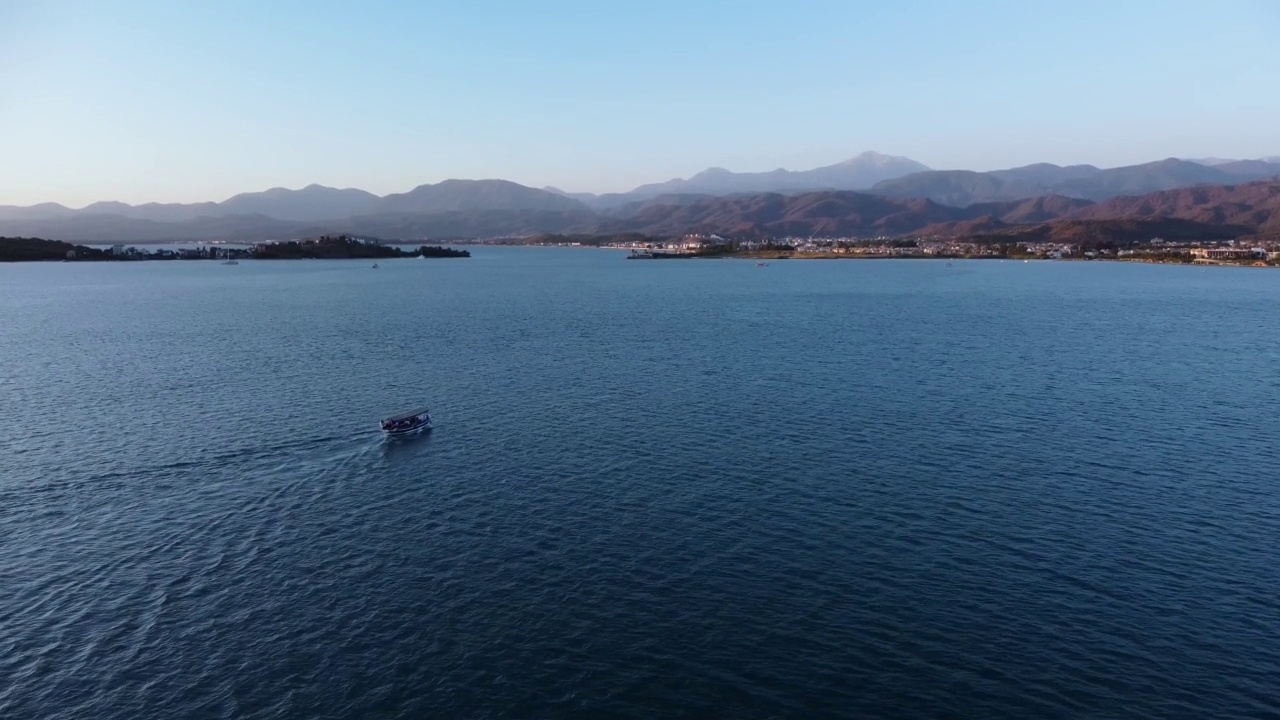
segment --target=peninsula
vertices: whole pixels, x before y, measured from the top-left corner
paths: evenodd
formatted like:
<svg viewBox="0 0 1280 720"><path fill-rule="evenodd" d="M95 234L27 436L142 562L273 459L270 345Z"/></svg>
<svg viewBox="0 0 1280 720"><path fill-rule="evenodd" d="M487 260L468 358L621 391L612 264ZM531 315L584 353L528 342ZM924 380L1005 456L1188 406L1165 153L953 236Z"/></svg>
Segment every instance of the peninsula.
<svg viewBox="0 0 1280 720"><path fill-rule="evenodd" d="M424 245L412 250L406 250L380 240L339 235L272 243L260 243L248 248L208 245L182 249L161 248L148 251L117 244L109 248L98 248L39 238L0 238L0 262L43 261L117 261L212 259L381 259L408 258L470 258L470 252L446 247Z"/></svg>

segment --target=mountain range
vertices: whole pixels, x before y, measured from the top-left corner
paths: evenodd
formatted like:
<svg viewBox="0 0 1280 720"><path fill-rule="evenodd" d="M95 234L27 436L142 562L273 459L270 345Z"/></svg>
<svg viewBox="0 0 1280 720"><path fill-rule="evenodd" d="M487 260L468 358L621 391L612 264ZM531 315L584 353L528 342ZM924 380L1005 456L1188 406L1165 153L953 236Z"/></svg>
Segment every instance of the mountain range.
<svg viewBox="0 0 1280 720"><path fill-rule="evenodd" d="M955 207L920 198L900 199L855 192L825 191L798 195L762 194L717 198L708 196L692 202L684 198L656 199L622 217L601 224L603 232L635 231L664 236L681 232L726 233L745 236L877 236L920 235L962 237L1002 233L1019 234L1034 228L1075 227L1073 238L1098 223L1129 222L1127 239L1148 240L1156 235L1170 239L1212 239L1260 234L1280 237L1280 179L1227 186L1203 186L1162 191L1138 197L1118 197L1099 203L1056 195Z"/></svg>
<svg viewBox="0 0 1280 720"><path fill-rule="evenodd" d="M502 180L449 180L382 197L357 189L311 185L296 191L282 188L239 194L221 202L179 204L98 202L78 210L52 203L24 207L0 206L0 236L36 236L78 242L127 242L235 240L253 241L345 232L408 240L520 235L548 232L645 232L663 234L700 231L783 234L877 235L933 231L964 234L1055 220L1081 212L1109 214L1108 206L1136 216L1147 201L1167 216L1179 207L1196 205L1191 195L1209 193L1196 222L1235 224L1225 218L1244 218L1241 228L1266 224L1224 205L1236 190L1204 190L1206 186L1228 187L1280 177L1280 158L1169 160L1104 170L1090 165L1060 166L1045 163L989 172L930 170L910 159L866 152L845 162L809 170L739 173L713 168L689 178L642 186L630 192L601 196L532 188ZM1139 205L1108 205L1108 201L1180 188L1175 200L1135 200Z"/></svg>
<svg viewBox="0 0 1280 720"><path fill-rule="evenodd" d="M1122 195L1137 195L1180 187L1208 184L1227 184L1280 177L1280 163L1267 160L1222 161L1213 164L1170 158L1165 160L1138 165L1104 169L1089 165L1061 166L1043 163L1005 170L978 172L959 170L922 172L880 182L870 188L870 192L892 197L926 197L948 205L964 206L979 202L1003 201L1053 194L1098 201Z"/></svg>
<svg viewBox="0 0 1280 720"><path fill-rule="evenodd" d="M1057 206L1030 222L1012 213L999 214L1000 204L969 206L972 211L994 210L971 218L925 226L915 231L919 234L964 237L984 236L989 240L1001 235L1025 241L1079 242L1084 239L1141 240L1159 237L1169 240L1203 240L1258 236L1280 241L1280 179L1227 186L1201 186L1161 191L1140 196L1121 196L1097 203L1085 203L1077 207Z"/></svg>

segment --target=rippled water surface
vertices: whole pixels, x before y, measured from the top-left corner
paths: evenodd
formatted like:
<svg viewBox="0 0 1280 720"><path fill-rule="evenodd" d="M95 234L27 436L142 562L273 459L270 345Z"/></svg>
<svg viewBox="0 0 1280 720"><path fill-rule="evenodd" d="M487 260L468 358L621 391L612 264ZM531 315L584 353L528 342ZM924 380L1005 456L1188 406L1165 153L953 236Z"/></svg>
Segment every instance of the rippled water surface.
<svg viewBox="0 0 1280 720"><path fill-rule="evenodd" d="M614 251L480 248L470 260L351 261L0 265L0 716L7 718L1064 717L1265 717L1280 710L1280 274L1268 271L1089 263L911 262L626 262ZM421 402L431 406L438 428L426 438L385 443L376 430L379 417Z"/></svg>

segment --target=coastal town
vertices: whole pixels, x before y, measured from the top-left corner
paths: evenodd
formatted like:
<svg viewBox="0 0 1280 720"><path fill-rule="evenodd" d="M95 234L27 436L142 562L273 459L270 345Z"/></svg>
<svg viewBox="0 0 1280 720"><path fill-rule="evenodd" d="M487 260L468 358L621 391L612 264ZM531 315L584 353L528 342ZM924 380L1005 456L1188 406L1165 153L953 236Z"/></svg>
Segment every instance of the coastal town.
<svg viewBox="0 0 1280 720"><path fill-rule="evenodd" d="M1217 241L1213 242L1169 241L1157 237L1145 242L1124 246L1104 241L1085 241L1077 243L1044 242L979 242L970 240L930 237L909 238L895 237L858 238L854 237L821 238L792 236L763 239L735 239L713 234L690 234L677 239L544 236L532 238L503 238L486 241L491 244L513 244L570 247L597 247L633 251L633 256L673 258L758 257L809 259L882 259L886 258L981 259L1104 260L1182 264L1280 266L1280 238Z"/></svg>

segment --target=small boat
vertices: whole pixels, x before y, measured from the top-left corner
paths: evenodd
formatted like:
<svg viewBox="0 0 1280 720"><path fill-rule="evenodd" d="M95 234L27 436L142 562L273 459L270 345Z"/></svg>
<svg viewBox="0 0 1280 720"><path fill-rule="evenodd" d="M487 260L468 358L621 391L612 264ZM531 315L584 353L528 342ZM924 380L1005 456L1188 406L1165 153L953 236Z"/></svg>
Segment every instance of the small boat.
<svg viewBox="0 0 1280 720"><path fill-rule="evenodd" d="M237 260L231 259L227 259L221 264L226 265L237 265L239 264Z"/></svg>
<svg viewBox="0 0 1280 720"><path fill-rule="evenodd" d="M422 430L428 430L432 428L432 421L427 408L422 408L391 416L382 420L380 424L381 429L389 436L402 436Z"/></svg>
<svg viewBox="0 0 1280 720"><path fill-rule="evenodd" d="M767 267L769 263L763 262L756 262L756 267Z"/></svg>
<svg viewBox="0 0 1280 720"><path fill-rule="evenodd" d="M377 263L374 263L372 267L374 269L378 269L378 267L379 267Z"/></svg>

